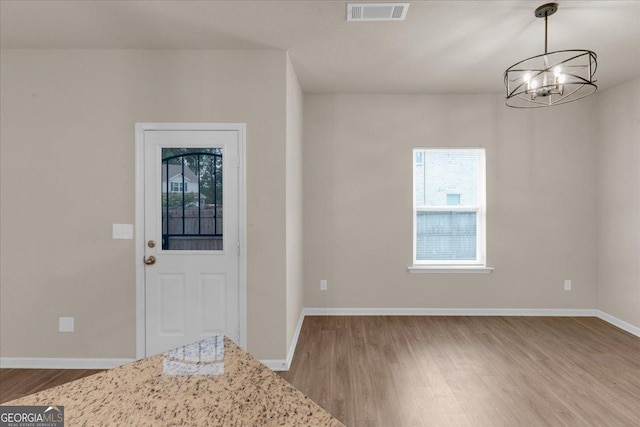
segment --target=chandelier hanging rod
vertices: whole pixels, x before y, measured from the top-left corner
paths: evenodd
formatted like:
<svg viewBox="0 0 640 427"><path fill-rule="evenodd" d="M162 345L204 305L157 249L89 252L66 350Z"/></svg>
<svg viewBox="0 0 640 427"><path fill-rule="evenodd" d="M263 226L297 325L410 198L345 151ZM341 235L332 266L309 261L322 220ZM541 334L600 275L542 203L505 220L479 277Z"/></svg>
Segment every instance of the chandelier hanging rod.
<svg viewBox="0 0 640 427"><path fill-rule="evenodd" d="M544 17L545 21L545 38L544 51L546 55L548 52L548 17L554 14L558 9L558 5L555 3L549 3L541 6L536 9L534 13L536 17L540 18Z"/></svg>

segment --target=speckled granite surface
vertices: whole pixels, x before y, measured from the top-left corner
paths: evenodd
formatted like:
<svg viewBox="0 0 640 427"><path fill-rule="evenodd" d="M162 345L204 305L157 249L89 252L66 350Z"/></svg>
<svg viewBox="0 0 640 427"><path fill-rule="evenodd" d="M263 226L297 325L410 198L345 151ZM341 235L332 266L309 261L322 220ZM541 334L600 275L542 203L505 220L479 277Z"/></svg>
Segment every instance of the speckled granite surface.
<svg viewBox="0 0 640 427"><path fill-rule="evenodd" d="M225 337L217 336L200 342L135 362L9 402L4 405L64 405L65 426L121 425L126 426L221 426L228 427L283 426L344 426L308 398Z"/></svg>

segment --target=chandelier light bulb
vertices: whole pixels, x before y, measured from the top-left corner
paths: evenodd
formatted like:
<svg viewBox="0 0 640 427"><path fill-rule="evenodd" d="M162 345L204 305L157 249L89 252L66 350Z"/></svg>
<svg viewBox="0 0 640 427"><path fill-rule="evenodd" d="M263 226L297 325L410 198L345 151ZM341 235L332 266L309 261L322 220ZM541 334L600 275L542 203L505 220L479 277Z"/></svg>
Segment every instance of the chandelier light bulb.
<svg viewBox="0 0 640 427"><path fill-rule="evenodd" d="M554 74L557 78L561 76L562 68L560 66L556 66L554 70Z"/></svg>
<svg viewBox="0 0 640 427"><path fill-rule="evenodd" d="M558 77L558 83L560 84L564 84L566 80L566 76L564 74L560 74Z"/></svg>
<svg viewBox="0 0 640 427"><path fill-rule="evenodd" d="M530 82L531 78L531 75L528 73L524 75L524 81L526 82Z"/></svg>
<svg viewBox="0 0 640 427"><path fill-rule="evenodd" d="M532 80L530 83L530 89L536 89L538 85L537 81L536 80Z"/></svg>

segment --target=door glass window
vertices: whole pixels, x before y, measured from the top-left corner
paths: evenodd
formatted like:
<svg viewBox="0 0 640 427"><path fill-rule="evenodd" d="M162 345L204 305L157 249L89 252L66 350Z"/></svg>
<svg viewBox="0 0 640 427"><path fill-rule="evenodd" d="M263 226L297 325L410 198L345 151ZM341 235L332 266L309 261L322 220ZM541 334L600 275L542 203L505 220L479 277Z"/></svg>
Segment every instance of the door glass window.
<svg viewBox="0 0 640 427"><path fill-rule="evenodd" d="M163 148L161 162L162 250L223 250L223 155L222 148Z"/></svg>

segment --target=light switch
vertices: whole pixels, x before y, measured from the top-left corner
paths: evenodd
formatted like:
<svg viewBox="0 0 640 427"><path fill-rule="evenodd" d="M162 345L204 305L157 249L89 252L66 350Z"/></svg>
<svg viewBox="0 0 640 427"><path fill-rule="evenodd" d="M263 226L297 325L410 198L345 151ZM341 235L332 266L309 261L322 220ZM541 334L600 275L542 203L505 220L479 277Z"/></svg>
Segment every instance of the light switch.
<svg viewBox="0 0 640 427"><path fill-rule="evenodd" d="M133 224L113 224L113 239L133 239Z"/></svg>

